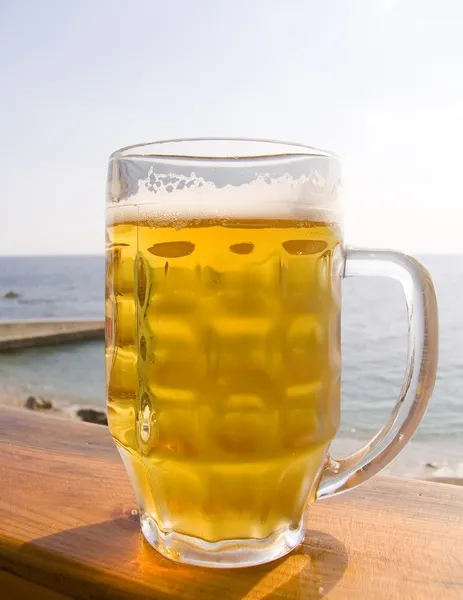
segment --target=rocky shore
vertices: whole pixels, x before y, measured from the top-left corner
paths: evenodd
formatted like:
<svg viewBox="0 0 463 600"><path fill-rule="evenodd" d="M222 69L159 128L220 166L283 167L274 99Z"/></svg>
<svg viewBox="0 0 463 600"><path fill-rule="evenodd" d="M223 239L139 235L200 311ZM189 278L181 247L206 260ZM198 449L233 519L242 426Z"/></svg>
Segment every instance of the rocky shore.
<svg viewBox="0 0 463 600"><path fill-rule="evenodd" d="M61 418L77 420L102 425L107 425L107 418L105 410L83 404L73 402L68 398L48 398L37 395L21 396L16 394L12 394L4 391L0 391L0 405L9 406L37 412L44 412Z"/></svg>
<svg viewBox="0 0 463 600"><path fill-rule="evenodd" d="M73 343L104 338L104 321L99 319L69 320L51 320L44 320L0 321L0 352L8 352L38 346L52 346L65 343ZM23 395L16 392L12 393L4 389L0 389L0 404L34 411L47 412L63 418L69 418L97 424L107 425L107 419L105 411L91 406L87 406L76 403L70 398L51 398L38 395ZM15 298L19 295L13 291L5 293L4 298Z"/></svg>

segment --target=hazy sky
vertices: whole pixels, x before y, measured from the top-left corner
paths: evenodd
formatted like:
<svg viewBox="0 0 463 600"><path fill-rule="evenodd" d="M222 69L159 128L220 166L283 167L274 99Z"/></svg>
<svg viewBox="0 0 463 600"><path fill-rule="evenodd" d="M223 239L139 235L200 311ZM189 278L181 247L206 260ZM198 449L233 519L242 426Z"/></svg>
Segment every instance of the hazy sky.
<svg viewBox="0 0 463 600"><path fill-rule="evenodd" d="M394 247L412 252L463 252L463 4L462 0L195 0L78 0L0 0L0 176L2 181L0 254L98 253L103 251L104 203L107 158L112 149L132 143L172 137L205 136L236 136L278 138L335 150L343 160L348 243L359 245Z"/></svg>

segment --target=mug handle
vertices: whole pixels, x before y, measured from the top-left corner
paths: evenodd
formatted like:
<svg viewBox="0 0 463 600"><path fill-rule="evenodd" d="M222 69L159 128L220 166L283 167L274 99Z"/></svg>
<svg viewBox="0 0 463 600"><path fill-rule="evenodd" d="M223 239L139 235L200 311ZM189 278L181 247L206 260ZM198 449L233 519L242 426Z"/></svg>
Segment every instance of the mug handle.
<svg viewBox="0 0 463 600"><path fill-rule="evenodd" d="M384 468L397 456L415 432L423 416L433 389L437 369L438 351L438 319L436 295L430 275L418 261L404 254L393 251L347 248L344 277L367 276L381 276L396 279L402 284L406 300L408 313L408 356L404 382L400 394L389 419L371 440L355 453L339 461L328 457L321 479L317 494L317 499L329 497L346 491L364 482Z"/></svg>

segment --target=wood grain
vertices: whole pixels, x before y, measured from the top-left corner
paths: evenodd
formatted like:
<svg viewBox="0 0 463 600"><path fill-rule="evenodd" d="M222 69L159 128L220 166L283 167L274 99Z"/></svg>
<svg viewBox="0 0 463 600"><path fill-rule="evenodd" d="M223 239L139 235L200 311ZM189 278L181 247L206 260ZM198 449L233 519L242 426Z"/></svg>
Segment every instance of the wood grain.
<svg viewBox="0 0 463 600"><path fill-rule="evenodd" d="M56 600L62 596L78 599L104 599L167 598L239 600L290 599L308 600L326 598L335 600L392 599L463 599L463 487L384 477L377 477L362 487L343 496L315 504L309 510L309 529L304 544L289 556L267 566L229 571L200 569L175 564L157 554L144 540L132 511L137 509L128 479L106 428L13 409L0 408L0 580L2 600L21 598L26 596L28 581L32 585L29 598Z"/></svg>
<svg viewBox="0 0 463 600"><path fill-rule="evenodd" d="M20 578L4 571L0 571L0 582L1 598L6 600L10 599L19 600L72 600L69 596L60 594L49 589Z"/></svg>

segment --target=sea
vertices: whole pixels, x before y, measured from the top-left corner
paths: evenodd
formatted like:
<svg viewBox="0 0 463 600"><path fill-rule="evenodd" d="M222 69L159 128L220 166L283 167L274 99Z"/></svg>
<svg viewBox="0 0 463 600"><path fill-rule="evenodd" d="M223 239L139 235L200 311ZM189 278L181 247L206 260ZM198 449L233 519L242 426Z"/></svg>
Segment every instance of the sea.
<svg viewBox="0 0 463 600"><path fill-rule="evenodd" d="M401 388L406 363L407 323L405 300L399 283L384 278L350 278L343 281L342 333L342 411L340 431L333 450L350 451L371 437L388 417ZM463 476L463 256L428 255L418 257L430 272L436 286L439 310L439 366L435 389L426 414L411 444L389 470L392 474L448 477ZM57 257L0 257L0 320L91 318L104 318L104 258L100 256L61 256ZM68 402L103 407L105 402L104 361L103 341L96 341L59 346L28 349L0 354L0 391L25 397L32 394L66 398ZM19 294L18 298L3 298L9 290Z"/></svg>

